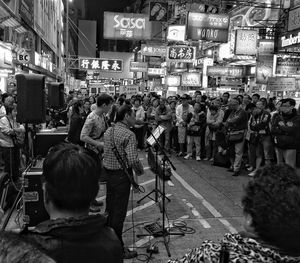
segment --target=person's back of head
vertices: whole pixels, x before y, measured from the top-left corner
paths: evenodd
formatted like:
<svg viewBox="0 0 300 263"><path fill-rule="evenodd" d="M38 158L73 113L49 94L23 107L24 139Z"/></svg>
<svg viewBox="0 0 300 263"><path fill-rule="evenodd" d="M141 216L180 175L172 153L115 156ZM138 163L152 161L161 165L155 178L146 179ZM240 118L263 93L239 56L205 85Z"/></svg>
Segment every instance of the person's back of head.
<svg viewBox="0 0 300 263"><path fill-rule="evenodd" d="M300 177L293 168L287 165L271 165L258 170L252 182L251 180L245 190L245 195L242 200L245 214L251 217L251 226L256 234L264 241L283 250L288 254L293 255L300 255Z"/></svg>
<svg viewBox="0 0 300 263"><path fill-rule="evenodd" d="M15 233L0 231L0 263L30 263L34 262L45 263L54 263L56 262L41 251L34 245L23 239L22 237Z"/></svg>
<svg viewBox="0 0 300 263"><path fill-rule="evenodd" d="M49 211L49 207L59 211L65 211L73 213L84 213L88 214L90 204L95 198L98 192L99 187L98 184L100 167L100 163L97 161L97 157L92 155L92 153L79 146L71 144L61 144L51 148L43 164L43 176L45 181L44 185L45 197L45 206L51 218L51 211Z"/></svg>

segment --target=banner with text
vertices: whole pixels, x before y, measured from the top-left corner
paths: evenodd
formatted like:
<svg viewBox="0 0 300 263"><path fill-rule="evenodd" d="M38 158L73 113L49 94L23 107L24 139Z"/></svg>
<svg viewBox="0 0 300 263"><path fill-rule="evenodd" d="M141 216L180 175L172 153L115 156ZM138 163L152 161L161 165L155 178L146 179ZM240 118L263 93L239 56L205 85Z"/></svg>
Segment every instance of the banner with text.
<svg viewBox="0 0 300 263"><path fill-rule="evenodd" d="M109 72L122 72L123 70L123 60L117 59L113 59L85 58L80 58L79 61L79 68L82 70L95 70Z"/></svg>
<svg viewBox="0 0 300 263"><path fill-rule="evenodd" d="M182 46L169 46L171 47L167 47L167 54L166 61L169 62L181 62L192 63L196 58L196 47Z"/></svg>

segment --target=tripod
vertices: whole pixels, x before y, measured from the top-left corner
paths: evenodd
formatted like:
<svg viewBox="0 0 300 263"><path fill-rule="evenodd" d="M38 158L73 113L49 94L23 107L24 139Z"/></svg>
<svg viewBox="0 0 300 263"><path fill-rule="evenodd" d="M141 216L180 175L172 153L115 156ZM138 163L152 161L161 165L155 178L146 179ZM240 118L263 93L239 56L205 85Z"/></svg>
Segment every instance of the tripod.
<svg viewBox="0 0 300 263"><path fill-rule="evenodd" d="M163 163L162 175L163 179L163 189L162 193L160 190L156 189L152 191L147 195L140 200L137 202L139 202L145 198L148 197L153 200L149 195L155 192L157 199L157 194L161 192L162 199L162 205L161 209L162 215L162 231L160 231L161 235L164 239L164 243L168 256L171 257L171 255L167 239L168 236L174 235L179 236L177 235L184 236L185 234L181 232L171 232L166 228L165 223L166 212L165 205L165 199L167 199L166 195L165 194L165 180L164 182L165 176L165 172L166 162L168 162L171 166L173 170L177 170L167 155L155 136L154 136L151 131L151 135L154 139L159 151L162 153L163 157L162 159ZM137 237L153 236L151 234L138 234ZM158 180L157 175L158 177L157 172L156 175L156 188L158 183L157 182ZM157 151L156 153L156 159L157 157ZM157 159L156 161L156 167L157 165Z"/></svg>
<svg viewBox="0 0 300 263"><path fill-rule="evenodd" d="M159 174L158 167L158 148L155 152L155 188L149 193L143 197L139 200L137 202L138 204L146 198L148 198L156 202L157 204L158 200L158 196L163 196L163 194L158 187L158 183L159 177L158 179ZM159 145L158 147L160 147L159 142L158 142L156 138L153 134L149 127L147 128L148 132L150 132L150 136L152 136L153 137L155 142ZM153 199L150 195L154 193L155 194L155 198ZM164 196L169 202L170 202L170 199L168 197ZM163 176L165 175L163 172ZM151 149L148 150L152 151ZM148 154L149 156L149 153Z"/></svg>

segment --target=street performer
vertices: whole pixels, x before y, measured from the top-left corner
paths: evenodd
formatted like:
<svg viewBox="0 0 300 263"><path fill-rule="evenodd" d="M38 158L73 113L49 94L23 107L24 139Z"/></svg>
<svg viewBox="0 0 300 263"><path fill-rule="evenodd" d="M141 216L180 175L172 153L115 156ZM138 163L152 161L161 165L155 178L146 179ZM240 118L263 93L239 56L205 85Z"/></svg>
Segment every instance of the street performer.
<svg viewBox="0 0 300 263"><path fill-rule="evenodd" d="M138 176L144 173L142 164L139 160L138 156L136 138L134 133L129 129L135 125L135 114L131 107L127 105L123 105L119 109L116 116L116 124L114 127L110 127L104 134L104 157L103 164L106 171L107 181L107 194L106 199L108 218L108 225L114 229L123 246L124 255L124 259L129 259L137 256L137 251L131 251L127 248L124 248L124 244L122 237L123 226L126 216L130 193L131 184L134 185L134 179L133 172Z"/></svg>

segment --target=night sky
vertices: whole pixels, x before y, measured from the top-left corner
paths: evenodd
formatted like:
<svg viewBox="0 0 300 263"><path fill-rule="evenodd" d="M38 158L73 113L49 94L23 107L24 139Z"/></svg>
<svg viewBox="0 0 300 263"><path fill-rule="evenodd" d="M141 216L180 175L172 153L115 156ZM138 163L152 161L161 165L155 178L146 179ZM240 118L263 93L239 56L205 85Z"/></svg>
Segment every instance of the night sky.
<svg viewBox="0 0 300 263"><path fill-rule="evenodd" d="M123 12L125 7L130 5L131 0L87 0L87 15L86 19L91 20L97 20L97 38L98 50L108 50L108 41L103 39L103 12L106 11ZM128 49L129 43L126 41L118 41L118 47L119 51L124 51Z"/></svg>

